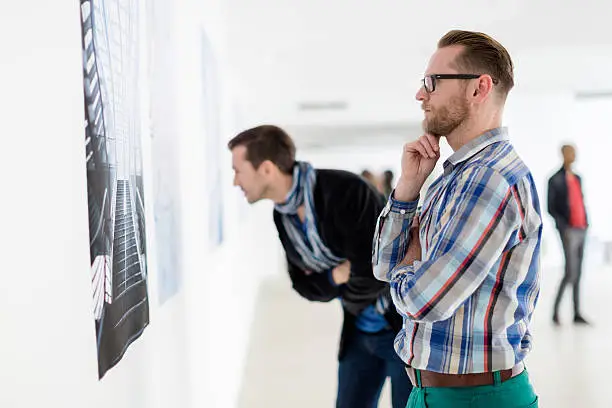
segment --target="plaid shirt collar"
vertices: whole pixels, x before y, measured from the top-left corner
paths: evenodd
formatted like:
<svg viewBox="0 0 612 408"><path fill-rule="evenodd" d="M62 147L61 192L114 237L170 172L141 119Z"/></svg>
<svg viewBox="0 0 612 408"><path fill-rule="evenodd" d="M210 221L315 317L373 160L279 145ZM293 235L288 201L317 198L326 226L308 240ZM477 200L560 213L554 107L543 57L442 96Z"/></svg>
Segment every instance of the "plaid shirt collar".
<svg viewBox="0 0 612 408"><path fill-rule="evenodd" d="M485 148L497 142L510 140L509 139L507 127L500 127L488 131L467 143L449 157L444 163L444 175L450 174L455 168L459 164L466 161Z"/></svg>

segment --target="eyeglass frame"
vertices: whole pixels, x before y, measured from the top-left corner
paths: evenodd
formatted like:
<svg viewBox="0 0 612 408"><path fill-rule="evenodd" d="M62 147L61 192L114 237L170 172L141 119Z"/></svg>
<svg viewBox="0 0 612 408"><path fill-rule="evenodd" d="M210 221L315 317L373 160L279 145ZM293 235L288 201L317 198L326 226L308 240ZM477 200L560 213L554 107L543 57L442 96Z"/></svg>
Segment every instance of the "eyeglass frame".
<svg viewBox="0 0 612 408"><path fill-rule="evenodd" d="M425 76L421 81L423 89L428 93L433 93L436 88L436 79L462 79L467 80L480 78L483 74L433 74ZM432 87L431 92L426 85L426 79L431 77ZM495 79L493 79L493 84L497 84L499 82Z"/></svg>

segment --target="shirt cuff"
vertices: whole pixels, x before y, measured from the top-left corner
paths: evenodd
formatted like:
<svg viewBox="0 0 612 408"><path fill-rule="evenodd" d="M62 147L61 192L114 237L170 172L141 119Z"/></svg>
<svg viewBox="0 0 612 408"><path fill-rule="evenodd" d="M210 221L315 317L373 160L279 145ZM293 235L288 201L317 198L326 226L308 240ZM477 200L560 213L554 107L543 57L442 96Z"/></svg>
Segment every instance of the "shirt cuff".
<svg viewBox="0 0 612 408"><path fill-rule="evenodd" d="M395 199L394 196L395 190L391 193L389 201L390 209L390 213L394 214L398 214L405 218L413 217L416 213L418 208L419 197L413 201L400 201Z"/></svg>
<svg viewBox="0 0 612 408"><path fill-rule="evenodd" d="M332 286L337 287L341 285L336 284L333 278L333 269L329 269L327 273L329 281L330 282Z"/></svg>
<svg viewBox="0 0 612 408"><path fill-rule="evenodd" d="M414 274L415 270L420 266L421 262L416 260L413 264L403 265L395 268L390 272L388 277L390 282L393 282L399 279L411 278Z"/></svg>

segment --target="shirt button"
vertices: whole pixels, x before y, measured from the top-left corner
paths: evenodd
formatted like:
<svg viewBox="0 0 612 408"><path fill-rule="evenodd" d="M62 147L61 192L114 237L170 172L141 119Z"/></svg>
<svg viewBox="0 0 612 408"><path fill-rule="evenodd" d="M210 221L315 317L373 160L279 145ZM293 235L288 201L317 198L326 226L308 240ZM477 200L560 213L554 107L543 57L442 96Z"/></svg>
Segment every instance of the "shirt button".
<svg viewBox="0 0 612 408"><path fill-rule="evenodd" d="M400 212L403 216L406 212L406 210L402 209L401 211L400 209Z"/></svg>

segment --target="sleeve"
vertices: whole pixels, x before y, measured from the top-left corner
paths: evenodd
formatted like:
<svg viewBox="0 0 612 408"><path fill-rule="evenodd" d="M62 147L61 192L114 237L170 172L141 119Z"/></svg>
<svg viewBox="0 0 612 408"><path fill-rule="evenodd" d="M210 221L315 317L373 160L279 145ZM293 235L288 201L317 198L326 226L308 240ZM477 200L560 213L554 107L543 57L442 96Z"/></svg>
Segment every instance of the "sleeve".
<svg viewBox="0 0 612 408"><path fill-rule="evenodd" d="M338 286L333 281L330 271L322 273L313 273L302 269L293 263L287 253L293 248L287 248L286 240L287 238L281 223L275 214L274 219L278 232L281 243L285 251L288 271L292 284L293 289L301 296L306 299L311 301L328 302L338 297L343 285Z"/></svg>
<svg viewBox="0 0 612 408"><path fill-rule="evenodd" d="M518 204L516 186L511 187L500 174L489 168L472 168L464 172L441 215L439 224L428 226L437 230L425 247L423 259L410 265L398 264L397 260L402 259L406 251L407 238L402 236L408 231L402 230L394 241L388 241L387 235L391 238L393 234L381 235L381 259L388 259L389 267L382 266L377 274L390 280L392 297L396 307L410 319L420 322L433 322L447 320L476 290L496 263L503 265L502 254L508 243L520 236L521 222L520 208ZM383 232L392 228L385 226L386 218L381 218ZM400 220L389 223L396 224L393 229L399 229ZM409 220L411 216L407 211L403 219Z"/></svg>
<svg viewBox="0 0 612 408"><path fill-rule="evenodd" d="M311 301L328 302L336 298L340 295L340 290L342 286L336 285L331 276L331 270L323 273L309 273L302 270L287 259L288 265L288 270L292 284L293 289L304 298Z"/></svg>
<svg viewBox="0 0 612 408"><path fill-rule="evenodd" d="M378 192L369 187L363 182L359 181L351 185L348 190L342 191L343 196L336 195L333 213L336 230L340 232L342 247L344 255L351 263L351 275L349 280L342 289L342 297L347 310L356 315L365 307L375 301L382 292L387 289L388 285L375 279L372 270L372 244L378 215L383 207L384 199Z"/></svg>
<svg viewBox="0 0 612 408"><path fill-rule="evenodd" d="M392 192L389 200L378 218L373 243L373 249L372 260L374 276L380 280L389 282L391 278L391 272L397 264L402 261L410 242L409 230L413 220L416 215L418 204L418 199L411 202L404 202L395 200L394 196L394 192Z"/></svg>
<svg viewBox="0 0 612 408"><path fill-rule="evenodd" d="M550 215L554 218L556 218L556 212L554 202L555 204L556 198L556 191L554 185L554 176L548 180L547 197L547 209Z"/></svg>
<svg viewBox="0 0 612 408"><path fill-rule="evenodd" d="M549 213L553 218L558 228L563 228L565 223L562 216L558 210L558 201L560 198L558 189L555 180L555 175L549 179L548 183L547 194L547 209Z"/></svg>

